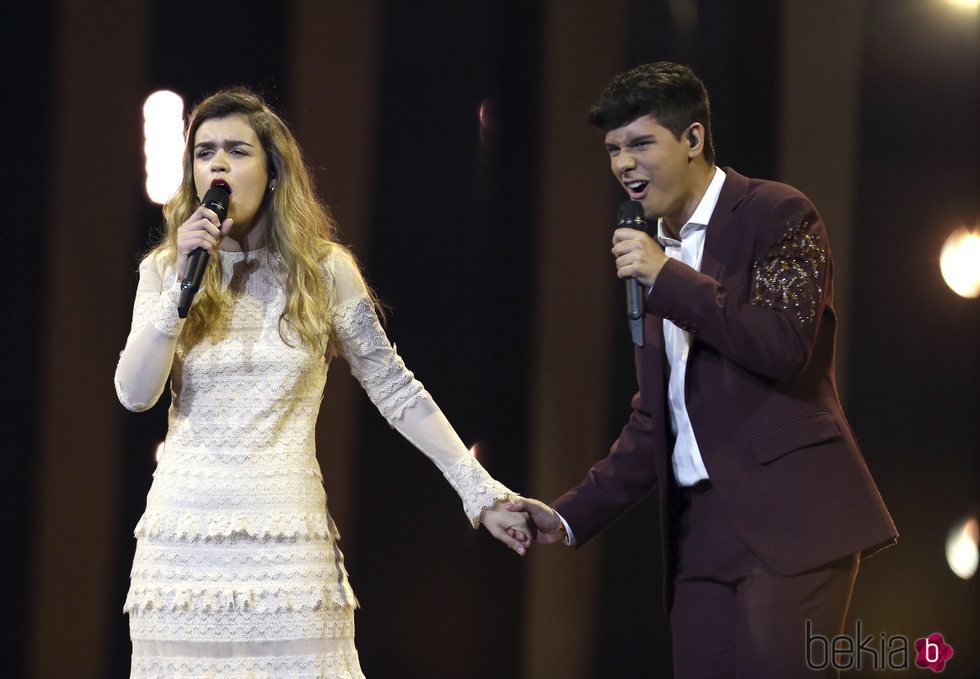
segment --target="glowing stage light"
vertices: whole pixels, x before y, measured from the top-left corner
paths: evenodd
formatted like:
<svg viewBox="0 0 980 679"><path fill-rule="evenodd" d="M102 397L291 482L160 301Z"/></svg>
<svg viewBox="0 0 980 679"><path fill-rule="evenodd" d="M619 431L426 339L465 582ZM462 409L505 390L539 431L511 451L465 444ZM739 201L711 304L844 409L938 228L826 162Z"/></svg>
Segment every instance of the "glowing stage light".
<svg viewBox="0 0 980 679"><path fill-rule="evenodd" d="M482 148L489 148L494 139L497 118L495 101L488 98L481 101L478 111L479 131L479 141Z"/></svg>
<svg viewBox="0 0 980 679"><path fill-rule="evenodd" d="M940 256L940 268L947 285L958 295L968 298L975 298L980 296L980 233L969 231L965 228L959 228L948 237L943 246Z"/></svg>
<svg viewBox="0 0 980 679"><path fill-rule="evenodd" d="M969 517L952 528L948 535L946 543L946 558L951 569L956 575L965 580L972 578L976 573L980 559L980 552L978 552L978 533L980 533L980 526L976 517Z"/></svg>
<svg viewBox="0 0 980 679"><path fill-rule="evenodd" d="M143 107L146 167L146 193L154 203L163 204L174 194L180 184L183 172L182 166L183 138L183 115L184 103L182 98L174 92L164 90L155 92L148 97Z"/></svg>
<svg viewBox="0 0 980 679"><path fill-rule="evenodd" d="M486 100L481 101L479 108L478 116L481 127L485 128L489 126L489 114L490 100L484 99Z"/></svg>

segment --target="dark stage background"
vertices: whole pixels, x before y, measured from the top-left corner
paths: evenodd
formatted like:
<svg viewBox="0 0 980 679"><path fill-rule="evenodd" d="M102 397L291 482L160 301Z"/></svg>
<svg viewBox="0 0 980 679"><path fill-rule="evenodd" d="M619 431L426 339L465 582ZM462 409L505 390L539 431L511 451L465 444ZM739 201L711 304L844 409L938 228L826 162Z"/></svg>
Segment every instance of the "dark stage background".
<svg viewBox="0 0 980 679"><path fill-rule="evenodd" d="M389 332L400 351L492 473L514 488L547 501L576 481L607 448L626 418L634 385L630 347L608 246L618 196L598 134L585 121L585 111L611 76L635 64L664 58L688 63L703 77L712 96L718 164L795 184L813 198L831 230L838 280L840 384L853 426L902 535L900 544L863 564L847 628L861 620L866 633L920 637L939 630L956 651L945 676L980 677L977 579L962 581L945 565L944 542L953 524L979 509L980 301L955 296L940 278L937 255L948 232L980 224L980 54L978 10L943 0L648 0L265 2L6 0L0 6L0 98L7 249L2 468L5 537L0 618L5 677L127 677L130 645L122 608L133 549L132 529L142 511L168 403L137 416L117 404L111 378L127 333L138 260L162 221L143 189L142 104L148 93L167 87L191 104L221 86L243 82L263 92L291 124L317 173L319 188L390 311ZM539 549L522 561L468 527L455 495L428 461L388 428L337 361L320 413L319 453L354 587L360 599L358 645L367 677L567 679L670 676L670 644L662 606L658 508L647 500L582 550Z"/></svg>

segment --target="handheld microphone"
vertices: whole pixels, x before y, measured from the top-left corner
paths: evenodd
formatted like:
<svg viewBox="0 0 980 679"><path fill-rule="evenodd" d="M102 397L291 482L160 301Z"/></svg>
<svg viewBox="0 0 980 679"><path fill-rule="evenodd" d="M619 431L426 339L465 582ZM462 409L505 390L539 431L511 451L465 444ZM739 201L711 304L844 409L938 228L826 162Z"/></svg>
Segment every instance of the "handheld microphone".
<svg viewBox="0 0 980 679"><path fill-rule="evenodd" d="M625 281L626 286L627 314L633 343L639 347L644 347L643 328L643 287L636 279L631 277ZM646 232L647 228L642 203L630 200L621 202L618 211L617 229L624 227L640 230Z"/></svg>
<svg viewBox="0 0 980 679"><path fill-rule="evenodd" d="M178 316L182 319L186 318L194 297L199 290L209 259L208 252L202 248L197 248L190 253L180 288L181 290L178 306ZM217 215L219 222L223 222L227 214L230 197L230 192L227 184L220 180L215 180L202 199L202 205L213 211Z"/></svg>

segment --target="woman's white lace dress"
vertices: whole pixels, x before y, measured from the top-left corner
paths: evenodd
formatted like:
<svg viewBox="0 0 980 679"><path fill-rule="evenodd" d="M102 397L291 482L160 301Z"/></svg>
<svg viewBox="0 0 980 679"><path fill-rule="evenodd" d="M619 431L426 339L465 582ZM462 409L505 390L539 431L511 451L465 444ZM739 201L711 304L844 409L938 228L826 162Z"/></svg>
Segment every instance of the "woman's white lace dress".
<svg viewBox="0 0 980 679"><path fill-rule="evenodd" d="M223 252L219 263L228 293L223 324L217 336L187 348L178 340L183 324L176 316L179 283L173 270L152 255L142 262L131 333L119 361L115 381L119 399L129 410L144 410L156 403L170 375L172 394L168 432L148 496L146 510L135 529L137 545L125 610L129 615L133 647L131 677L267 677L353 679L363 677L354 643L353 611L357 605L337 542L339 535L327 511L323 483L314 448L314 429L327 374L328 360L304 348L287 325L283 330L289 345L280 338L279 319L284 297L279 278L279 260L264 249L246 253ZM467 450L426 391L401 361L383 332L356 266L347 254L337 251L324 262L323 271L335 300L333 319L338 349L377 408L389 423L430 457L461 496L465 512L476 527L481 510L512 492L492 479Z"/></svg>

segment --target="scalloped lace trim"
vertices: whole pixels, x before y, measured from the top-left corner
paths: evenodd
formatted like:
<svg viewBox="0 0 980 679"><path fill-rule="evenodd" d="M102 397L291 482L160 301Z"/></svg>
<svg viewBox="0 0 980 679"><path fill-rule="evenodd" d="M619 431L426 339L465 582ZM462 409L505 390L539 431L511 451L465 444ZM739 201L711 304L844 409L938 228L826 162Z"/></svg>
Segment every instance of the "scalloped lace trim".
<svg viewBox="0 0 980 679"><path fill-rule="evenodd" d="M175 272L173 282L164 283L163 292L158 299L156 306L151 313L150 321L155 328L168 337L178 337L181 333L186 319L180 319L176 310L180 300L180 282L176 278ZM168 278L171 273L168 269Z"/></svg>
<svg viewBox="0 0 980 679"><path fill-rule="evenodd" d="M487 472L472 455L467 454L445 472L444 476L460 496L463 502L464 510L474 528L479 528L481 521L481 515L484 510L493 508L498 501L513 500L518 496L505 486L494 479Z"/></svg>
<svg viewBox="0 0 980 679"><path fill-rule="evenodd" d="M277 613L287 611L315 611L326 605L336 610L358 607L358 603L349 586L291 586L251 587L239 585L214 585L207 587L131 587L123 608L125 613L136 613L149 610L166 611L193 611L197 612L228 611L267 613Z"/></svg>
<svg viewBox="0 0 980 679"><path fill-rule="evenodd" d="M361 383L364 389L381 414L390 422L401 419L405 411L424 400L431 400L431 396L422 385L406 367L402 358L392 350L392 355L389 361L382 363L377 370L361 375Z"/></svg>
<svg viewBox="0 0 980 679"><path fill-rule="evenodd" d="M390 344L375 312L373 303L369 298L361 296L344 301L336 306L333 312L333 323L340 343L341 353L372 402L389 423L401 419L405 411L422 400L432 398L407 367L394 346Z"/></svg>
<svg viewBox="0 0 980 679"><path fill-rule="evenodd" d="M164 512L157 513L145 512L134 529L135 538L160 538L172 540L189 541L223 538L248 537L255 539L333 538L339 539L339 532L325 514L291 515L287 514L271 515L186 512L182 513Z"/></svg>
<svg viewBox="0 0 980 679"><path fill-rule="evenodd" d="M360 667L356 650L335 653L301 656L274 656L239 658L209 658L187 657L152 658L133 658L131 679L157 679L161 677L170 677L186 679L201 679L205 677L218 679L247 677L253 679L365 679Z"/></svg>
<svg viewBox="0 0 980 679"><path fill-rule="evenodd" d="M339 303L333 308L333 321L335 329L341 339L344 353L348 355L365 356L377 349L386 348L389 344L375 312L373 303L367 296L358 296Z"/></svg>

